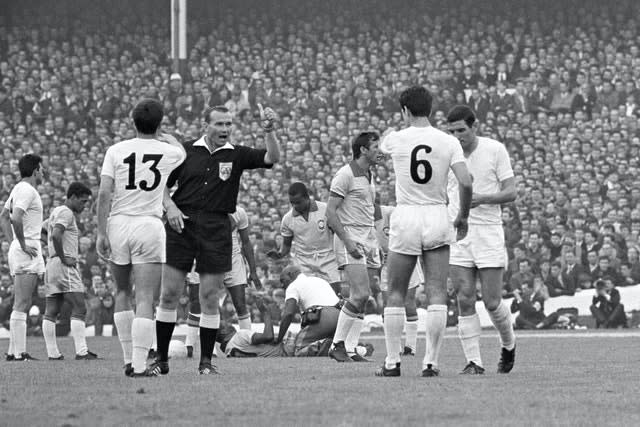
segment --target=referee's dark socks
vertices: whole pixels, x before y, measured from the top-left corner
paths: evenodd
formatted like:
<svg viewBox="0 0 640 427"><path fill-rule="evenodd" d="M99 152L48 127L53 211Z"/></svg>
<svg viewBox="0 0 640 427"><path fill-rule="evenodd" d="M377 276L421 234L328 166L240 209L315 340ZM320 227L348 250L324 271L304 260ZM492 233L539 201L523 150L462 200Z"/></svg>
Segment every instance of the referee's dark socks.
<svg viewBox="0 0 640 427"><path fill-rule="evenodd" d="M168 353L169 345L174 330L177 317L177 314L175 310L168 310L158 307L156 313L156 327L157 349L159 360L164 362L168 361Z"/></svg>
<svg viewBox="0 0 640 427"><path fill-rule="evenodd" d="M211 315L202 313L200 320L200 342L201 356L200 363L210 363L212 358L216 340L217 333L220 323L220 318L219 314Z"/></svg>

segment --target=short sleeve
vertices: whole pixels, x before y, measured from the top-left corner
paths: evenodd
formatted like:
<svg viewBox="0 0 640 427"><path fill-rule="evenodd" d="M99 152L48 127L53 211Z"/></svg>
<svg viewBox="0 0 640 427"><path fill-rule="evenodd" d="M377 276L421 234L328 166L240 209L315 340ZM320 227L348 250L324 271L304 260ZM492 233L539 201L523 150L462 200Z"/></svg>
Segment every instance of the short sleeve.
<svg viewBox="0 0 640 427"><path fill-rule="evenodd" d="M294 282L291 285L287 287L285 294L285 301L290 299L294 299L297 303L299 301L300 297L297 287Z"/></svg>
<svg viewBox="0 0 640 427"><path fill-rule="evenodd" d="M462 148L461 146L455 138L454 137L451 145L452 147L452 154L451 158L450 165L451 166L457 163L464 162L465 160Z"/></svg>
<svg viewBox="0 0 640 427"><path fill-rule="evenodd" d="M397 131L393 131L384 137L380 145L380 150L384 153L389 155L392 154L394 144L397 137Z"/></svg>
<svg viewBox="0 0 640 427"><path fill-rule="evenodd" d="M19 208L26 212L31 205L34 198L34 194L38 194L34 191L26 191L25 192L26 188L20 188L20 191L16 191L13 196L13 200L12 207L15 208Z"/></svg>
<svg viewBox="0 0 640 427"><path fill-rule="evenodd" d="M61 225L66 229L70 228L73 224L74 219L74 215L70 209L60 209L51 225L53 228L56 225Z"/></svg>
<svg viewBox="0 0 640 427"><path fill-rule="evenodd" d="M249 226L248 216L245 210L239 207L237 209L237 229L239 230L243 230L248 228Z"/></svg>
<svg viewBox="0 0 640 427"><path fill-rule="evenodd" d="M280 231L281 235L285 237L293 237L294 234L290 223L292 218L291 211L289 211L283 218L281 222L281 226Z"/></svg>
<svg viewBox="0 0 640 427"><path fill-rule="evenodd" d="M270 168L274 165L265 163L264 159L267 152L265 149L256 149L248 147L240 146L236 146L235 149L239 150L238 162L242 170L248 169L265 168Z"/></svg>
<svg viewBox="0 0 640 427"><path fill-rule="evenodd" d="M114 156L114 151L111 146L107 151L103 163L101 170L101 174L115 179L116 175L116 168Z"/></svg>
<svg viewBox="0 0 640 427"><path fill-rule="evenodd" d="M500 181L513 177L514 173L512 169L510 159L507 151L504 145L500 144L496 154L496 172L497 176Z"/></svg>
<svg viewBox="0 0 640 427"><path fill-rule="evenodd" d="M336 175L333 179L331 183L330 190L331 193L339 196L345 198L351 189L353 181L351 177L347 173L347 169L343 167Z"/></svg>

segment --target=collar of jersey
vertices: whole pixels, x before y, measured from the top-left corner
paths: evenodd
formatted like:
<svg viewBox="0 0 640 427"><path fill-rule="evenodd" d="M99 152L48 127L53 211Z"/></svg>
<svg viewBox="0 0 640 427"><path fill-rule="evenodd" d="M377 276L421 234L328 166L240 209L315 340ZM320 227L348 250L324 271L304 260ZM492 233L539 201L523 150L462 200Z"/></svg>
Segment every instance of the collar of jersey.
<svg viewBox="0 0 640 427"><path fill-rule="evenodd" d="M317 204L315 200L311 200L310 203L310 205L309 212L313 212L318 211L318 208ZM301 214L294 209L292 209L292 216L294 217L301 216Z"/></svg>
<svg viewBox="0 0 640 427"><path fill-rule="evenodd" d="M368 179L370 178L369 171L366 169L361 168L358 163L354 160L352 160L349 164L350 167L352 171L354 177L358 177L362 176L367 178Z"/></svg>
<svg viewBox="0 0 640 427"><path fill-rule="evenodd" d="M216 148L215 150L211 151L209 147L205 141L205 137L203 135L201 138L196 141L193 145L194 146L198 146L206 148L210 153L211 154L212 154L220 150L226 149L230 149L233 150L234 146L228 142L224 145L221 147Z"/></svg>

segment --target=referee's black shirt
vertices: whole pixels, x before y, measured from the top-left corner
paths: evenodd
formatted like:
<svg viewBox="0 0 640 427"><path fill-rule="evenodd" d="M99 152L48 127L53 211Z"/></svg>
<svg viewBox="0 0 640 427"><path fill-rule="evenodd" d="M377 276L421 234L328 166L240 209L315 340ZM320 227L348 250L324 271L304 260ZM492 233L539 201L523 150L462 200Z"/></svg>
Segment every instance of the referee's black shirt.
<svg viewBox="0 0 640 427"><path fill-rule="evenodd" d="M240 181L243 171L247 169L268 168L273 166L264 162L266 150L233 145L229 143L210 152L203 137L197 140L191 141L184 144L187 155L185 161L170 174L167 184L171 189L177 182L178 186L172 197L178 208L187 215L191 212L205 212L226 214L235 212Z"/></svg>

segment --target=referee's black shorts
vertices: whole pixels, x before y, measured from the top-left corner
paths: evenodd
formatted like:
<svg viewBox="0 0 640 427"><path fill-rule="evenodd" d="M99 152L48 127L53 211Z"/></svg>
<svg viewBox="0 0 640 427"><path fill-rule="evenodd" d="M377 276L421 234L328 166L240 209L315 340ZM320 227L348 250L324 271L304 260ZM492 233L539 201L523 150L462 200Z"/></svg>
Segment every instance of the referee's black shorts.
<svg viewBox="0 0 640 427"><path fill-rule="evenodd" d="M196 269L197 273L214 274L224 273L232 269L232 232L229 214L204 212L184 212L188 218L184 220L184 227L181 234L174 231L169 224L165 224L166 234L166 263L171 266L182 271L187 272L192 269L194 260L196 261Z"/></svg>

